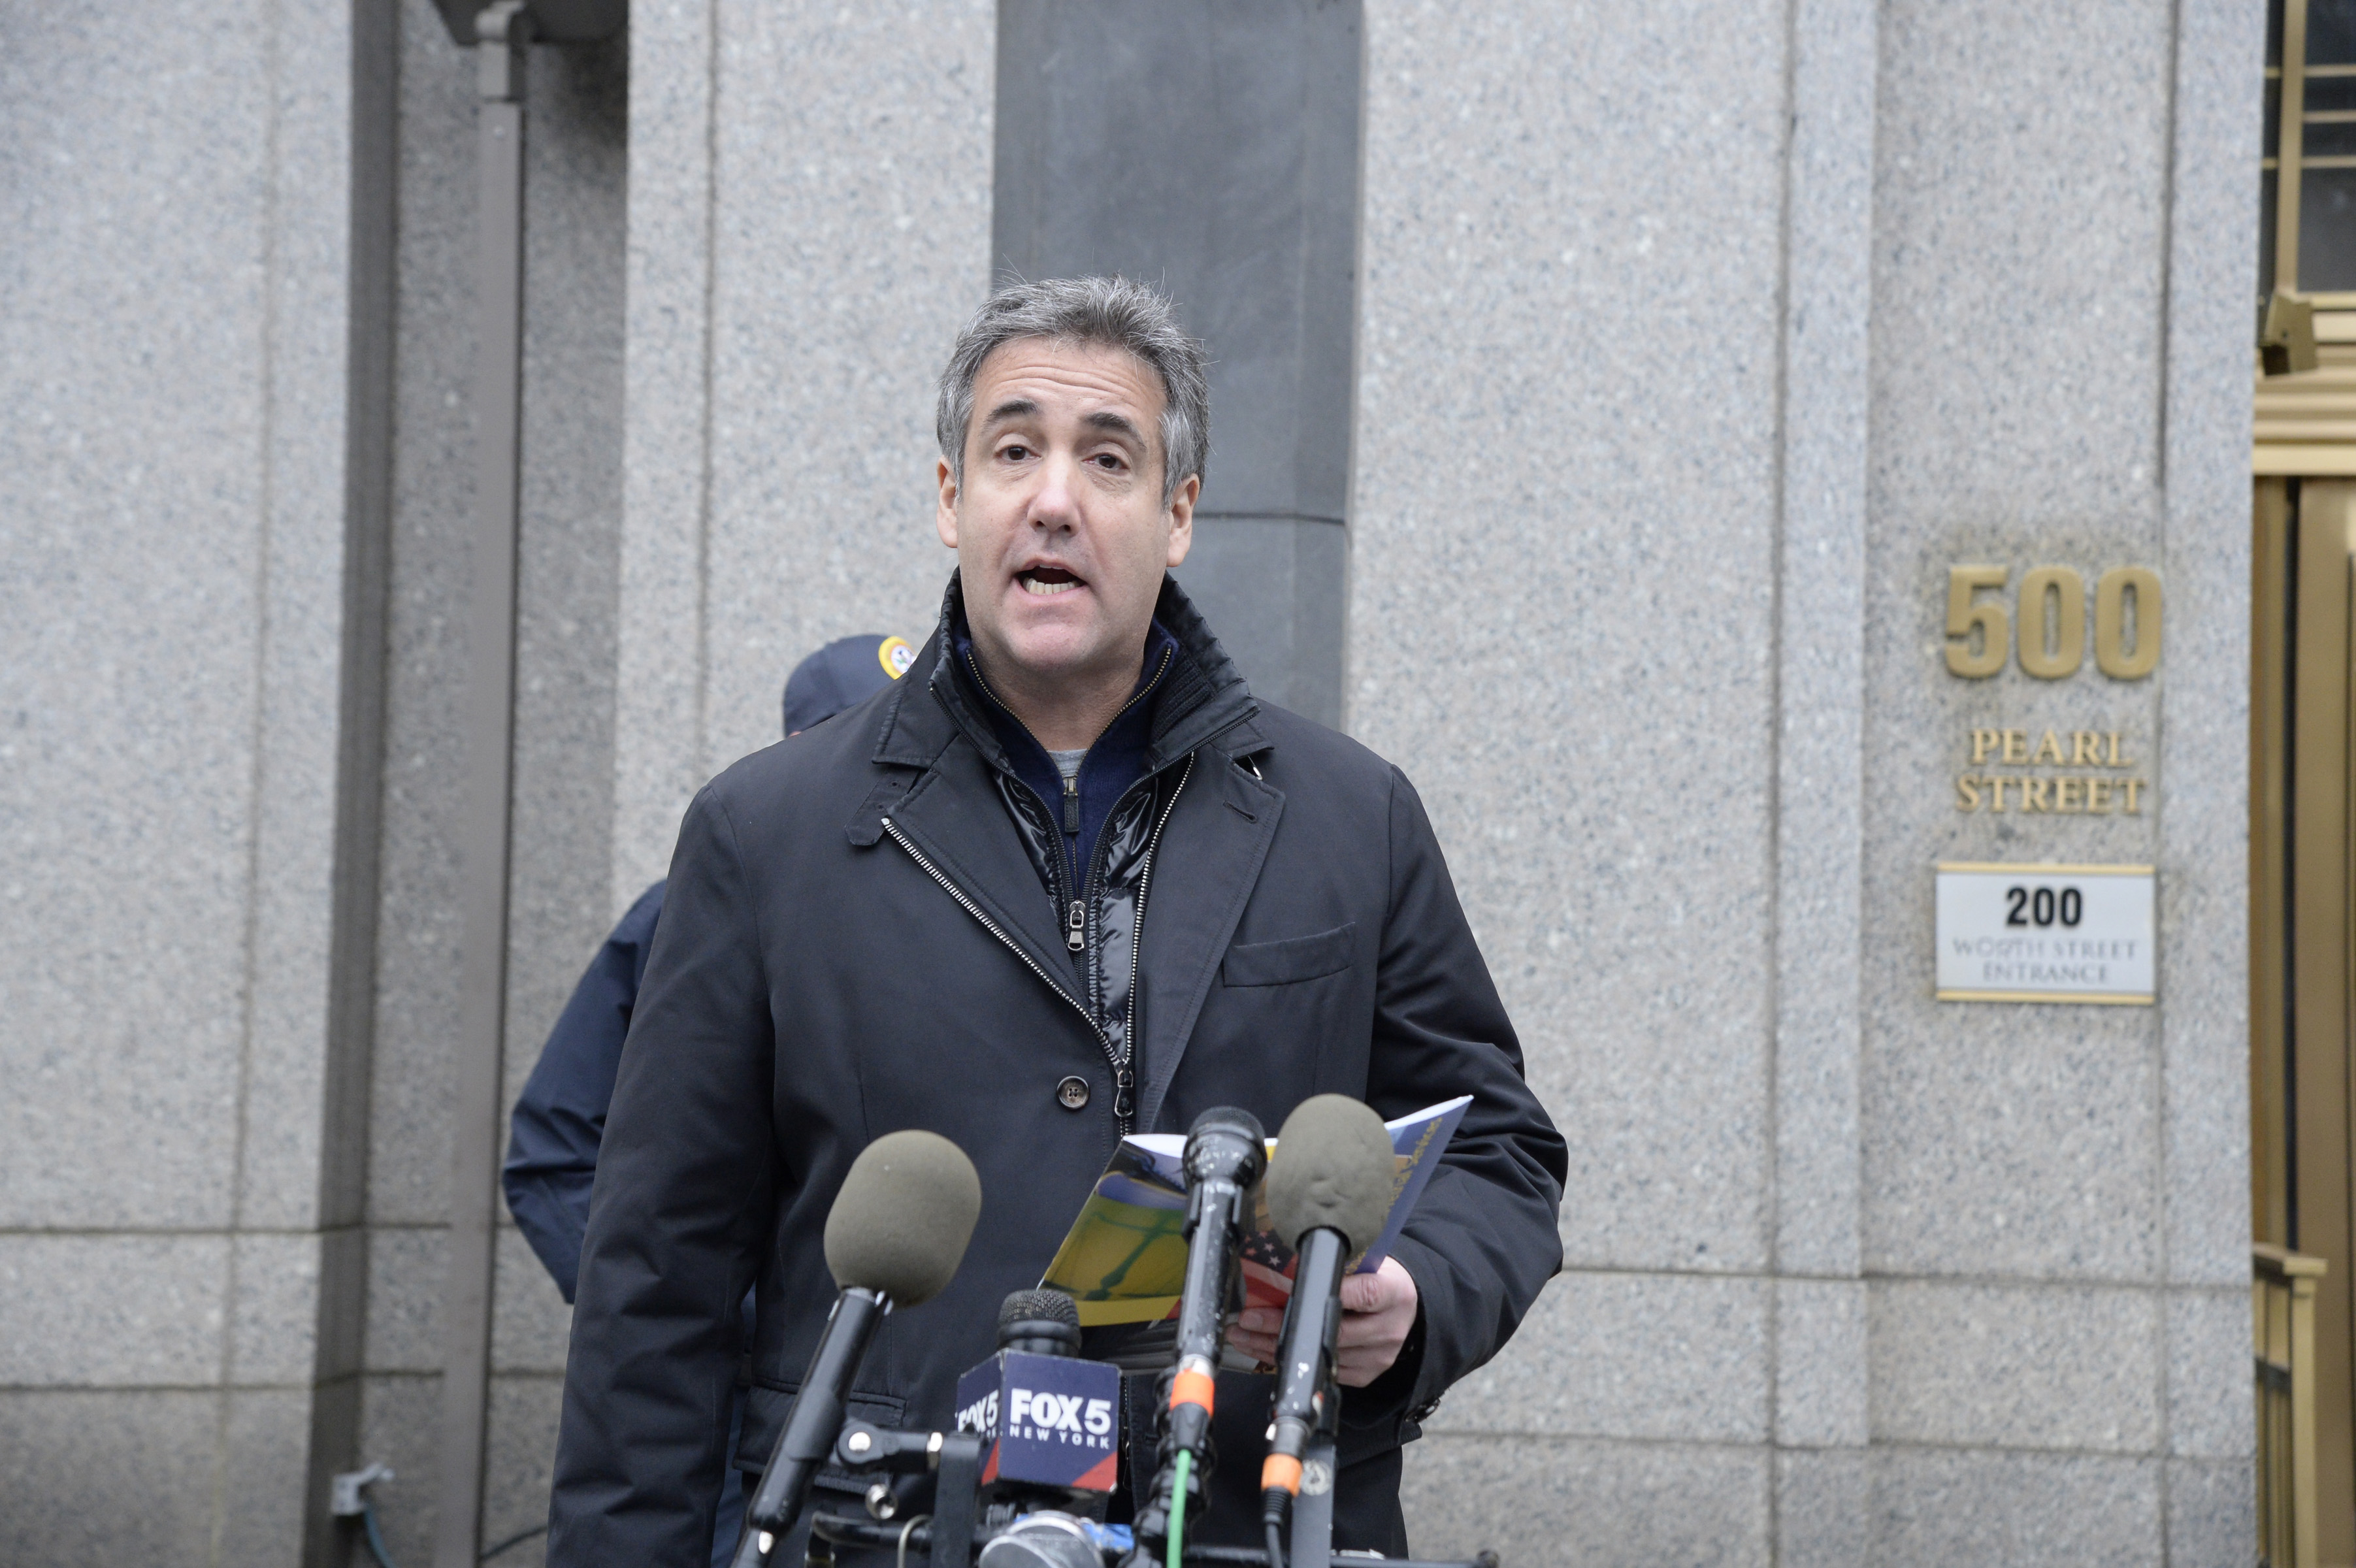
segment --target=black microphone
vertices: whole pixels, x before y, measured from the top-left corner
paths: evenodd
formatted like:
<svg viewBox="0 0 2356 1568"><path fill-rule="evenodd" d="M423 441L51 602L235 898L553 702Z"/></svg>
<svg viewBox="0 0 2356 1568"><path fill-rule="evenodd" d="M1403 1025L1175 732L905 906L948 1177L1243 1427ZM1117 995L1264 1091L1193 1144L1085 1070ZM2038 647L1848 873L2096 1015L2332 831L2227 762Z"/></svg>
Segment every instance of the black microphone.
<svg viewBox="0 0 2356 1568"><path fill-rule="evenodd" d="M1215 1381L1224 1335L1236 1303L1237 1269L1249 1196L1267 1166L1266 1139L1259 1122L1246 1111L1223 1107L1203 1112L1190 1130L1183 1158L1187 1188L1187 1264L1179 1310L1175 1363L1162 1423L1162 1440L1153 1493L1138 1512L1135 1531L1139 1543L1129 1563L1151 1563L1145 1541L1163 1542L1181 1536L1189 1493L1206 1495Z"/></svg>
<svg viewBox="0 0 2356 1568"><path fill-rule="evenodd" d="M909 1129L877 1139L856 1157L828 1215L824 1234L825 1260L841 1290L755 1493L732 1568L761 1568L799 1515L816 1473L832 1453L851 1384L876 1327L894 1305L914 1306L930 1299L949 1283L970 1239L981 1205L979 1178L971 1161L956 1144L932 1133Z"/></svg>
<svg viewBox="0 0 2356 1568"><path fill-rule="evenodd" d="M1076 1304L1070 1295L1060 1290L1044 1289L1012 1292L1001 1302L997 1326L998 1350L1055 1357L1077 1357L1083 1340Z"/></svg>
<svg viewBox="0 0 2356 1568"><path fill-rule="evenodd" d="M957 1429L979 1434L985 1445L980 1480L990 1501L1041 1509L1101 1512L1101 1503L1117 1487L1120 1376L1118 1367L1077 1359L1082 1334L1073 1297L1054 1289L1011 1293L1001 1305L996 1353L960 1377L955 1402Z"/></svg>
<svg viewBox="0 0 2356 1568"><path fill-rule="evenodd" d="M1374 1110L1348 1097L1328 1094L1306 1100L1286 1119L1267 1182L1268 1207L1275 1232L1297 1255L1293 1286L1280 1339L1269 1451L1262 1470L1263 1518L1271 1568L1283 1568L1281 1528L1286 1501L1300 1495L1303 1456L1314 1432L1333 1430L1338 1415L1333 1373L1341 1282L1347 1269L1379 1237L1387 1216L1397 1164L1388 1132Z"/></svg>

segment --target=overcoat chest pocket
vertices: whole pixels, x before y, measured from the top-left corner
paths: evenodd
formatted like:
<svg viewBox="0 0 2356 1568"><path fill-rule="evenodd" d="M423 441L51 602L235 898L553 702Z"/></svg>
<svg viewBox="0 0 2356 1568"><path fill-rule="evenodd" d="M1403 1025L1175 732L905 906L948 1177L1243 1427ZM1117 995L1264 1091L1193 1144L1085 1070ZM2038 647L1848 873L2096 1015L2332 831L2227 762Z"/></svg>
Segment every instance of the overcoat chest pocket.
<svg viewBox="0 0 2356 1568"><path fill-rule="evenodd" d="M1350 967L1355 929L1354 921L1325 932L1272 941L1233 945L1226 952L1220 970L1224 985L1232 988L1279 985L1310 980L1339 972Z"/></svg>

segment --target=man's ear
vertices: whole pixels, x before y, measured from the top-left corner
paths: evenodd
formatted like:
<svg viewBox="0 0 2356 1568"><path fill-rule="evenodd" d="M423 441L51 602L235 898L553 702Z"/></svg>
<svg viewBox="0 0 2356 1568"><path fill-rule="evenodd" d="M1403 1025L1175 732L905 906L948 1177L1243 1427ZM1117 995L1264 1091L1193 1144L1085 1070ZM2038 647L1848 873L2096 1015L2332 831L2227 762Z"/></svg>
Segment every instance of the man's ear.
<svg viewBox="0 0 2356 1568"><path fill-rule="evenodd" d="M1165 565L1172 570L1182 565L1192 547L1192 518L1200 488L1199 474L1183 480L1172 498L1169 507L1171 522Z"/></svg>
<svg viewBox="0 0 2356 1568"><path fill-rule="evenodd" d="M956 509L958 490L958 482L948 462L944 458L937 461L937 482L938 489L937 510L937 530L943 544L952 550L958 549L958 524Z"/></svg>

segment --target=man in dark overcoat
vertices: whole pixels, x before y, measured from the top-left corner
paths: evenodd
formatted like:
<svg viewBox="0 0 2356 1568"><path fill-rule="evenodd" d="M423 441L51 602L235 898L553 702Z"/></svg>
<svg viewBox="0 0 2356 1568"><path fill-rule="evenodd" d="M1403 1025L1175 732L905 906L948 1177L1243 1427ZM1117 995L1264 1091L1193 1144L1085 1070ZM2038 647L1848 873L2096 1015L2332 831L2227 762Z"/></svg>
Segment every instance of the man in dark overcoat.
<svg viewBox="0 0 2356 1568"><path fill-rule="evenodd" d="M1345 1283L1336 1544L1404 1554L1399 1448L1451 1383L1497 1352L1555 1269L1565 1145L1523 1079L1518 1042L1464 918L1423 806L1400 770L1340 734L1259 701L1168 573L1186 558L1209 439L1204 356L1156 292L1116 278L1015 285L992 295L960 335L939 388L937 527L958 558L936 630L902 681L819 728L743 759L705 787L688 810L605 1132L580 1273L547 1558L560 1568L702 1563L738 1377L751 1388L741 1455L766 1457L836 1294L820 1251L824 1219L851 1160L876 1136L912 1126L948 1136L980 1168L982 1216L959 1273L939 1298L885 1320L855 1385L852 1412L888 1425L948 1424L957 1376L990 1353L1000 1298L1034 1284L1120 1136L1183 1130L1206 1107L1240 1105L1272 1130L1309 1095L1344 1092L1393 1118L1462 1094L1472 1101L1389 1259ZM1216 1399L1220 1466L1193 1539L1257 1543L1258 1453L1270 1380L1223 1373ZM1248 1311L1230 1337L1250 1358L1272 1355L1277 1321ZM757 1324L744 1345L735 1309L756 1284Z"/></svg>

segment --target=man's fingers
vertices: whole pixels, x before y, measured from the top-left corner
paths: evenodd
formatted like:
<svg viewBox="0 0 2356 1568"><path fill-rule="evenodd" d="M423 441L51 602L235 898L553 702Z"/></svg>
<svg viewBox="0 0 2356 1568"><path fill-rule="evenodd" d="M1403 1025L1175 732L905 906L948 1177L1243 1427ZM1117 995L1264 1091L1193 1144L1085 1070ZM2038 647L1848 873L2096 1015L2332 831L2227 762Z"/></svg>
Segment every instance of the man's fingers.
<svg viewBox="0 0 2356 1568"><path fill-rule="evenodd" d="M1255 1333L1237 1326L1231 1327L1226 1337L1226 1342L1244 1354L1261 1361L1272 1360L1278 1349L1278 1337L1272 1334Z"/></svg>
<svg viewBox="0 0 2356 1568"><path fill-rule="evenodd" d="M1365 1360L1374 1360L1386 1367L1394 1359L1404 1344L1406 1337L1404 1333L1372 1336L1349 1345L1343 1345L1337 1341L1335 1362L1337 1367Z"/></svg>
<svg viewBox="0 0 2356 1568"><path fill-rule="evenodd" d="M1414 1314L1402 1304L1393 1304L1379 1311L1345 1314L1339 1326L1336 1338L1337 1349L1345 1347L1365 1347L1387 1343L1394 1348L1403 1343L1412 1326Z"/></svg>
<svg viewBox="0 0 2356 1568"><path fill-rule="evenodd" d="M1411 1276L1394 1260L1387 1260L1376 1273L1345 1275L1339 1290L1344 1311L1335 1337L1335 1378L1346 1387L1365 1387L1391 1368L1413 1328L1419 1299ZM1241 1312L1226 1337L1230 1345L1264 1364L1277 1356L1283 1313L1273 1308L1257 1307Z"/></svg>

